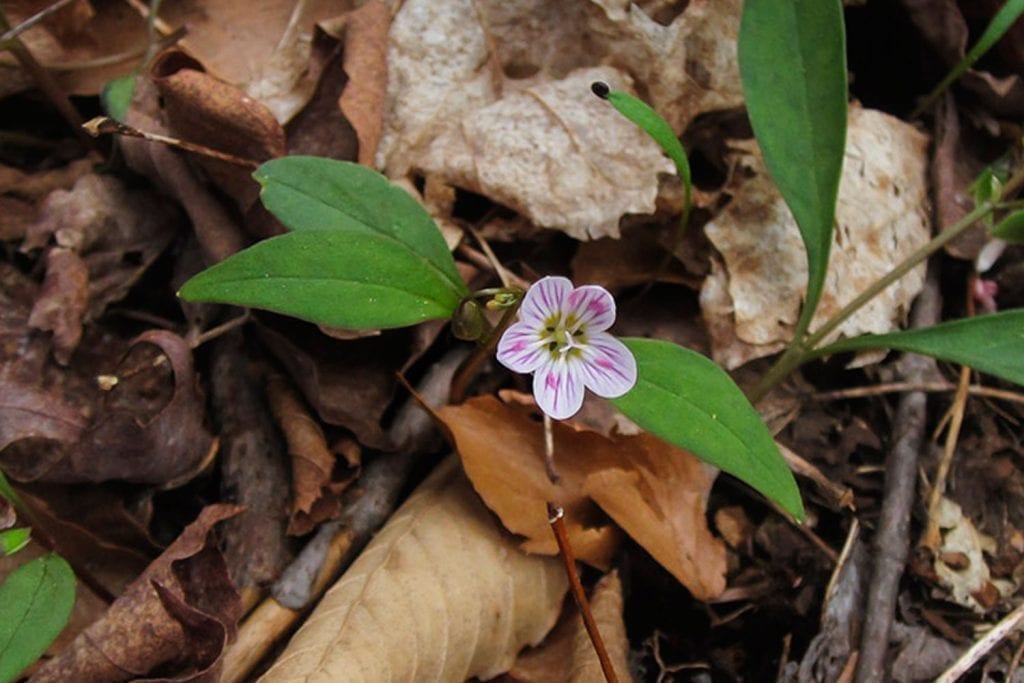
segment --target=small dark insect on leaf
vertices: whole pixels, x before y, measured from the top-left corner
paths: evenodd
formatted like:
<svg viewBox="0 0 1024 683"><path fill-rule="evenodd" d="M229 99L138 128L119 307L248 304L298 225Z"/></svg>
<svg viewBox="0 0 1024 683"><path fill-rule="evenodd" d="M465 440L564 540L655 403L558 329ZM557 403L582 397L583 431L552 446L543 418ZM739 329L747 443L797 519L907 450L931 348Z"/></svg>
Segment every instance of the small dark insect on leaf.
<svg viewBox="0 0 1024 683"><path fill-rule="evenodd" d="M591 86L592 92L597 96L603 99L607 99L610 92L610 88L606 83L599 81L594 81Z"/></svg>

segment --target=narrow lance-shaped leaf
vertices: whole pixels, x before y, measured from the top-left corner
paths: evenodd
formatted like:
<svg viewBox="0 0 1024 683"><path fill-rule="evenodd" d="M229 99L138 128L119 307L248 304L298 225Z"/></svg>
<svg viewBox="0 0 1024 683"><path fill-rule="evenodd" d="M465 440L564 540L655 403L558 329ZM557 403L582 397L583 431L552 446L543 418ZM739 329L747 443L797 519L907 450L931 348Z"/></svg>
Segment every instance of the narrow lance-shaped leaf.
<svg viewBox="0 0 1024 683"><path fill-rule="evenodd" d="M744 0L738 44L740 72L749 118L768 170L796 220L806 248L808 263L808 283L804 309L797 326L796 339L806 332L821 295L828 264L836 200L843 161L847 121L847 89L843 14L840 0Z"/></svg>
<svg viewBox="0 0 1024 683"><path fill-rule="evenodd" d="M347 232L366 232L386 236L421 258L447 280L453 289L464 290L465 286L455 267L454 261L443 238L434 221L424 208L408 193L392 184L380 173L358 164L311 156L294 156L267 161L253 175L262 186L261 198L266 208L291 230L339 230Z"/></svg>
<svg viewBox="0 0 1024 683"><path fill-rule="evenodd" d="M0 587L0 683L12 681L26 668L42 655L64 627L74 603L75 595L75 577L68 563L57 555L47 555L31 561L12 572Z"/></svg>
<svg viewBox="0 0 1024 683"><path fill-rule="evenodd" d="M430 319L450 317L464 292L424 261L418 254L400 246L390 237L370 231L321 230L288 233L256 244L195 276L178 293L185 300L219 302L266 309L322 324L358 329L390 328L414 324Z"/></svg>
<svg viewBox="0 0 1024 683"><path fill-rule="evenodd" d="M996 313L951 321L930 327L887 334L867 335L841 340L815 351L813 356L818 357L840 352L874 349L891 349L912 352L971 367L983 372L1024 385L1024 309L1015 309Z"/></svg>
<svg viewBox="0 0 1024 683"><path fill-rule="evenodd" d="M597 96L607 100L619 113L645 131L663 150L676 165L677 172L684 186L686 210L689 209L692 191L691 170L686 152L672 128L655 110L641 100L625 92L610 90L605 83L596 82L591 85L593 91Z"/></svg>
<svg viewBox="0 0 1024 683"><path fill-rule="evenodd" d="M700 354L668 342L646 339L627 338L622 340L636 357L638 371L638 382L628 394L612 401L623 413L642 428L739 478L798 519L803 519L804 510L796 482L761 418L729 376L712 361Z"/></svg>

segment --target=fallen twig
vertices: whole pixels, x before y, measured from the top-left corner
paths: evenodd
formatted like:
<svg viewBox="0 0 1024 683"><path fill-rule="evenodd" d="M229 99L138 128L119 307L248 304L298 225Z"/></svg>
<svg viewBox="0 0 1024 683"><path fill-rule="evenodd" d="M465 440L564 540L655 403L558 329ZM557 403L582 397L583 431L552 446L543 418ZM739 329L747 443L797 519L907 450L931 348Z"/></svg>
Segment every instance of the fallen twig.
<svg viewBox="0 0 1024 683"><path fill-rule="evenodd" d="M1021 604L1000 621L987 633L973 645L949 668L936 679L936 683L953 683L970 670L983 656L1014 631L1018 629L1024 621L1024 604Z"/></svg>
<svg viewBox="0 0 1024 683"><path fill-rule="evenodd" d="M895 428L894 437L886 461L886 475L881 514L874 540L875 564L869 588L866 613L856 676L857 683L872 683L884 680L889 643L900 579L904 571L910 544L909 526L911 509L914 501L918 459L922 444L926 417L926 394L916 391L901 396L893 423ZM912 327L926 327L939 322L941 308L937 270L930 266L924 289L915 306L912 317ZM936 371L935 361L928 358L907 353L901 360L903 375L910 382L922 382Z"/></svg>

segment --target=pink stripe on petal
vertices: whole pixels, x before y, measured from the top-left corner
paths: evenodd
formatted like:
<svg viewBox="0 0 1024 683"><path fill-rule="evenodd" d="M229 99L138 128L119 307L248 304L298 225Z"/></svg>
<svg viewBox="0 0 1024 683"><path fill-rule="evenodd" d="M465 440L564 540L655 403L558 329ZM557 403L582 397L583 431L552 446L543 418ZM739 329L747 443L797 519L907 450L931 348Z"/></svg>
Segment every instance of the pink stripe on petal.
<svg viewBox="0 0 1024 683"><path fill-rule="evenodd" d="M606 333L598 333L590 338L588 345L584 349L580 370L580 374L586 386L596 394L606 398L617 398L628 392L636 384L637 372L635 359L632 354L622 342Z"/></svg>
<svg viewBox="0 0 1024 683"><path fill-rule="evenodd" d="M542 326L547 318L562 311L566 299L572 291L572 282L566 278L558 276L548 276L537 281L528 289L520 309L519 314L522 321L538 327Z"/></svg>
<svg viewBox="0 0 1024 683"><path fill-rule="evenodd" d="M512 325L504 332L498 344L496 356L499 362L514 372L527 373L535 371L543 362L547 355L537 332L533 327L521 322Z"/></svg>
<svg viewBox="0 0 1024 683"><path fill-rule="evenodd" d="M585 326L588 334L605 331L614 323L616 315L616 309L614 300L610 293L601 286L586 285L576 288L567 298L567 314L575 314Z"/></svg>
<svg viewBox="0 0 1024 683"><path fill-rule="evenodd" d="M582 378L577 371L580 367L563 361L549 361L536 371L534 378L534 395L540 409L554 419L566 419L578 412L582 405L584 396L584 388Z"/></svg>

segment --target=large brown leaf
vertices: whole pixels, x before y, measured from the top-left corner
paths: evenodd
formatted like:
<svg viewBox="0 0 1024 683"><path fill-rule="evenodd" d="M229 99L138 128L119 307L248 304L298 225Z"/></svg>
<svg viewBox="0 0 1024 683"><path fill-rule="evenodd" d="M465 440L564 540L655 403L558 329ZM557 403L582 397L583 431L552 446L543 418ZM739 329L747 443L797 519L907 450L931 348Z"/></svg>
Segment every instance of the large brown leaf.
<svg viewBox="0 0 1024 683"><path fill-rule="evenodd" d="M555 465L561 480L557 486L548 480L543 463L543 427L522 407L503 404L493 397L484 396L438 410L438 415L451 433L465 469L476 490L509 530L526 537L522 547L528 551L554 554L557 550L547 521L546 502L551 501L565 507L570 540L579 558L597 566L604 566L615 546L612 530L598 513L598 506L697 597L706 600L720 594L725 587L726 557L724 544L710 533L705 518L708 494L718 472L687 453L647 434L609 437L561 423L554 424Z"/></svg>
<svg viewBox="0 0 1024 683"><path fill-rule="evenodd" d="M566 587L564 571L556 559L524 555L493 520L463 477L456 459L450 458L408 499L324 599L262 680L267 682L303 680L364 681L461 681L474 676L488 678L508 669L522 646L539 642L556 621Z"/></svg>

